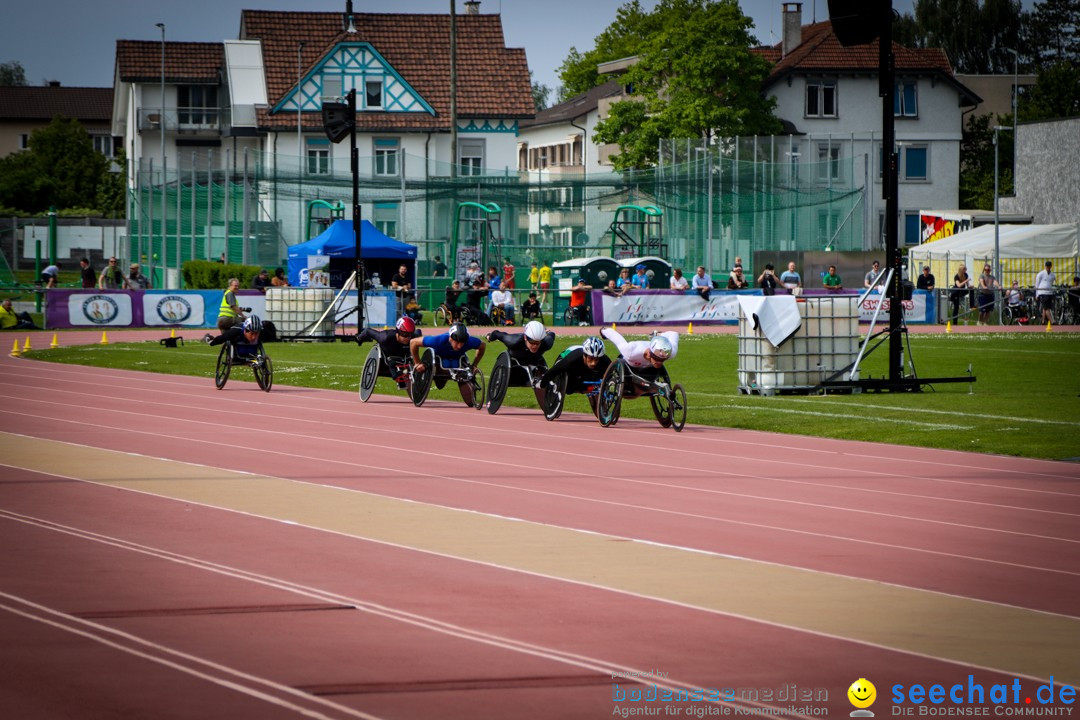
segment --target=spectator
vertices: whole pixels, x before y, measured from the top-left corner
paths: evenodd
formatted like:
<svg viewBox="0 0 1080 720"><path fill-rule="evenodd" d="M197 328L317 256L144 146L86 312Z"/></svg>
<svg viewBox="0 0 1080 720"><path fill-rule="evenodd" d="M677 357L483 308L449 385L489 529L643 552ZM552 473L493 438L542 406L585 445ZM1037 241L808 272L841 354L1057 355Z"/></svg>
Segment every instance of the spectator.
<svg viewBox="0 0 1080 720"><path fill-rule="evenodd" d="M796 270L796 265L793 261L788 263L788 267L786 271L781 274L779 280L782 285L794 294L799 294L795 291L802 288L801 275Z"/></svg>
<svg viewBox="0 0 1080 720"><path fill-rule="evenodd" d="M1021 324L1026 324L1028 321L1028 315L1025 297L1023 291L1019 286L1018 281L1014 280L1010 289L1005 294L1005 302L1010 315Z"/></svg>
<svg viewBox="0 0 1080 720"><path fill-rule="evenodd" d="M497 290L502 283L502 281L495 266L489 266L486 280L489 290L493 291Z"/></svg>
<svg viewBox="0 0 1080 720"><path fill-rule="evenodd" d="M1001 289L997 280L992 274L990 265L986 264L983 271L978 280L978 300L979 316L978 325L986 325L990 314L993 311L995 302L995 289Z"/></svg>
<svg viewBox="0 0 1080 720"><path fill-rule="evenodd" d="M950 300L952 311L950 321L957 321L960 315L960 306L965 296L967 296L972 286L971 279L967 272L966 266L962 263L954 276L953 285L950 291Z"/></svg>
<svg viewBox="0 0 1080 720"><path fill-rule="evenodd" d="M576 284L571 291L570 304L569 308L571 316L571 321L576 321L579 326L587 326L589 317L588 308L588 292L592 290L592 286L586 284L584 278L579 277Z"/></svg>
<svg viewBox="0 0 1080 720"><path fill-rule="evenodd" d="M469 267L466 273L465 286L470 288L474 286L476 280L483 277L483 275L479 267L478 262L473 261L469 265Z"/></svg>
<svg viewBox="0 0 1080 720"><path fill-rule="evenodd" d="M922 272L918 277L916 283L916 288L919 289L929 291L933 291L935 286L935 279L934 275L930 273L930 267L927 265L923 265Z"/></svg>
<svg viewBox="0 0 1080 720"><path fill-rule="evenodd" d="M0 306L0 330L40 329L34 323L28 312L17 312L13 310L11 298L5 298Z"/></svg>
<svg viewBox="0 0 1080 720"><path fill-rule="evenodd" d="M650 283L648 276L646 274L646 267L643 263L636 266L636 273L632 279L632 284L635 289L649 289Z"/></svg>
<svg viewBox="0 0 1080 720"><path fill-rule="evenodd" d="M864 288L868 289L875 286L874 285L881 273L880 264L876 259L872 264L872 269L865 274L864 281Z"/></svg>
<svg viewBox="0 0 1080 720"><path fill-rule="evenodd" d="M267 288L272 285L268 271L264 268L259 271L259 273L252 279L252 288L256 289L265 294Z"/></svg>
<svg viewBox="0 0 1080 720"><path fill-rule="evenodd" d="M95 287L97 278L95 271L91 267L90 262L88 258L84 258L80 260L81 287L85 289L91 289Z"/></svg>
<svg viewBox="0 0 1080 720"><path fill-rule="evenodd" d="M829 265L827 274L823 274L822 280L824 288L832 292L840 292L843 288L841 279L835 270L837 270L835 265Z"/></svg>
<svg viewBox="0 0 1080 720"><path fill-rule="evenodd" d="M434 256L433 261L434 259L433 276L436 277L447 277L448 266L443 262L441 256Z"/></svg>
<svg viewBox="0 0 1080 720"><path fill-rule="evenodd" d="M226 253L222 252L217 262L221 264L226 264Z"/></svg>
<svg viewBox="0 0 1080 720"><path fill-rule="evenodd" d="M692 288L700 294L703 300L708 301L710 298L712 286L712 281L710 276L706 274L704 266L698 266L695 274L692 280Z"/></svg>
<svg viewBox="0 0 1080 720"><path fill-rule="evenodd" d="M274 287L289 287L289 283L284 273L284 269L280 267L275 269L273 277L271 279L271 285Z"/></svg>
<svg viewBox="0 0 1080 720"><path fill-rule="evenodd" d="M684 291L689 290L690 285L686 278L684 277L681 268L677 268L673 270L673 275L669 282L670 289L675 290Z"/></svg>
<svg viewBox="0 0 1080 720"><path fill-rule="evenodd" d="M139 263L132 263L129 268L129 275L127 279L127 285L130 290L146 290L150 288L150 284L148 278L141 272Z"/></svg>
<svg viewBox="0 0 1080 720"><path fill-rule="evenodd" d="M616 282L616 289L618 290L620 295L629 292L633 287L633 283L630 268L622 268L620 272L620 276Z"/></svg>
<svg viewBox="0 0 1080 720"><path fill-rule="evenodd" d="M546 306L547 296L551 281L552 275L552 270L545 259L539 271L539 288L541 292L540 302L542 307Z"/></svg>
<svg viewBox="0 0 1080 720"><path fill-rule="evenodd" d="M474 318L479 318L483 313L482 304L483 300L487 298L489 291L487 286L482 277L477 277L472 287L466 291L466 305L474 314Z"/></svg>
<svg viewBox="0 0 1080 720"><path fill-rule="evenodd" d="M629 283L626 284L620 289L615 279L609 279L607 285L601 290L606 294L613 297L619 297L624 294L626 289L630 287Z"/></svg>
<svg viewBox="0 0 1080 720"><path fill-rule="evenodd" d="M743 274L743 269L741 265L736 265L727 283L727 289L749 289L749 284Z"/></svg>
<svg viewBox="0 0 1080 720"><path fill-rule="evenodd" d="M774 267L771 263L767 263L763 272L757 279L757 284L763 291L763 295L770 296L775 295L775 291L780 283L778 278L774 272Z"/></svg>
<svg viewBox="0 0 1080 720"><path fill-rule="evenodd" d="M396 274L391 277L391 287L393 290L401 292L410 290L411 288L408 278L408 268L406 264L401 264Z"/></svg>
<svg viewBox="0 0 1080 720"><path fill-rule="evenodd" d="M521 316L523 322L533 319L542 318L542 309L537 297L537 292L530 292L527 300L522 303L521 308Z"/></svg>
<svg viewBox="0 0 1080 720"><path fill-rule="evenodd" d="M1071 312L1072 318L1072 323L1076 324L1080 323L1080 276L1074 276L1072 280L1072 286L1068 288L1066 295L1067 305Z"/></svg>
<svg viewBox="0 0 1080 720"><path fill-rule="evenodd" d="M491 308L501 308L505 315L505 319L504 324L509 326L514 324L515 311L512 293L508 290L507 285L504 280L495 291L491 294ZM489 315L493 313L489 312Z"/></svg>
<svg viewBox="0 0 1080 720"><path fill-rule="evenodd" d="M61 263L57 262L55 264L51 264L42 270L40 281L44 284L46 289L54 288L57 286L58 278L61 267Z"/></svg>
<svg viewBox="0 0 1080 720"><path fill-rule="evenodd" d="M734 265L732 269L729 274L729 279L734 279L736 275L736 271L737 269L741 271L742 267L743 267L741 259L737 257Z"/></svg>
<svg viewBox="0 0 1080 720"><path fill-rule="evenodd" d="M105 290L116 290L123 289L127 283L118 267L116 257L110 257L107 266L103 270L98 281L98 288Z"/></svg>
<svg viewBox="0 0 1080 720"><path fill-rule="evenodd" d="M222 333L237 325L241 325L245 318L244 309L239 307L237 293L240 285L239 278L229 278L221 303L217 323L218 330Z"/></svg>
<svg viewBox="0 0 1080 720"><path fill-rule="evenodd" d="M506 285L506 289L511 291L515 289L515 267L511 262L509 256L504 259L504 264L502 269L503 275L503 281Z"/></svg>
<svg viewBox="0 0 1080 720"><path fill-rule="evenodd" d="M1054 295L1054 287L1056 284L1056 275L1052 271L1052 261L1045 261L1045 269L1036 274L1035 283L1036 296L1041 312L1042 320L1048 324L1053 321L1052 315Z"/></svg>
<svg viewBox="0 0 1080 720"><path fill-rule="evenodd" d="M410 292L407 295L405 299L404 316L413 320L415 324L421 323L423 316L421 311L423 309L416 300L415 294Z"/></svg>
<svg viewBox="0 0 1080 720"><path fill-rule="evenodd" d="M530 271L529 280L531 287L531 291L535 293L538 289L539 279L539 269L536 262L532 262Z"/></svg>

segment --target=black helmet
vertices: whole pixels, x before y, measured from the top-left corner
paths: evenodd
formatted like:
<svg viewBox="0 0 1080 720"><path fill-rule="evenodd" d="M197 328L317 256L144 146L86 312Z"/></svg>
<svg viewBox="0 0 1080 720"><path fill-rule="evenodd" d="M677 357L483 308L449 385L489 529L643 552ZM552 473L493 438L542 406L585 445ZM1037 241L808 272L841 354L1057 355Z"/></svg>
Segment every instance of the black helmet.
<svg viewBox="0 0 1080 720"><path fill-rule="evenodd" d="M469 333L467 327L462 323L454 323L449 330L449 335L451 339L464 344L469 338Z"/></svg>
<svg viewBox="0 0 1080 720"><path fill-rule="evenodd" d="M243 323L243 332L261 333L263 326L261 319L255 315L251 315Z"/></svg>

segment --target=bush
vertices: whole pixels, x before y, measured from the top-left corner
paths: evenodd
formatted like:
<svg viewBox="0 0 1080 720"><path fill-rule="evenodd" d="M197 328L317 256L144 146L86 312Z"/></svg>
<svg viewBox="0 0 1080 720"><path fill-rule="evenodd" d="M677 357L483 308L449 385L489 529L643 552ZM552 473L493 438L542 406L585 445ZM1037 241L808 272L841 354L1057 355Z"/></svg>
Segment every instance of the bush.
<svg viewBox="0 0 1080 720"><path fill-rule="evenodd" d="M192 289L224 289L228 280L234 276L239 279L241 289L250 289L254 277L263 269L259 266L235 264L225 264L203 260L192 260L184 263L182 270L186 287Z"/></svg>

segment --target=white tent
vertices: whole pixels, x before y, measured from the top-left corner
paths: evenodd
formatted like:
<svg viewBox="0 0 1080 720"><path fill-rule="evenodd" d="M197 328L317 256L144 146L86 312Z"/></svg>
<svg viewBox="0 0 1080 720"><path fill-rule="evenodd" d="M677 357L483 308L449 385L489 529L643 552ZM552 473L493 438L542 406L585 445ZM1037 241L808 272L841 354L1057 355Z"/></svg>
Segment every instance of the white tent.
<svg viewBox="0 0 1080 720"><path fill-rule="evenodd" d="M1080 254L1080 234L1077 223L1052 225L998 225L1001 259L1056 259L1077 258ZM908 251L909 261L913 264L936 260L974 258L980 261L993 258L995 243L995 225L984 225L934 242L923 244Z"/></svg>

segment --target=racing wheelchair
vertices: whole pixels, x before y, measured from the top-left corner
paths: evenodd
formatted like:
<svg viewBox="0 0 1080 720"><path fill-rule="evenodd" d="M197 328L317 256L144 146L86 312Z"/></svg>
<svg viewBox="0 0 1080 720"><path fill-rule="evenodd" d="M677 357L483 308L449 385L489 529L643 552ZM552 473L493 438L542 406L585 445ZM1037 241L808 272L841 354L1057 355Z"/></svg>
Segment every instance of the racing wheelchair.
<svg viewBox="0 0 1080 720"><path fill-rule="evenodd" d="M218 357L215 373L215 384L218 389L224 389L233 366L247 366L252 368L257 383L260 388L268 393L271 389L273 380L272 361L266 353L261 342L256 344L238 343L227 341L222 344Z"/></svg>
<svg viewBox="0 0 1080 720"><path fill-rule="evenodd" d="M396 382L399 389L404 389L408 395L412 398L413 382L412 361L410 357L390 357L383 354L377 343L369 352L363 365L359 390L359 397L362 402L367 402L373 392L379 377L385 377L390 378Z"/></svg>
<svg viewBox="0 0 1080 720"><path fill-rule="evenodd" d="M671 427L677 432L681 431L685 424L687 408L685 391L680 384L672 384L666 367L660 367L654 380L650 380L636 373L626 362L624 358L619 357L610 365L605 373L597 395L597 417L603 428L617 424L620 415L622 401L645 396L649 397L653 412L661 427Z"/></svg>
<svg viewBox="0 0 1080 720"><path fill-rule="evenodd" d="M558 400L561 413L561 398L551 397L539 383L544 371L541 367L521 364L510 355L508 351L503 351L496 359L492 368L488 390L488 414L496 414L501 406L514 374L525 376L525 383L520 382L514 383L515 387L532 387L538 403L547 415L548 403ZM562 375L563 390L565 391L566 376ZM515 373L515 368L520 371Z"/></svg>
<svg viewBox="0 0 1080 720"><path fill-rule="evenodd" d="M483 372L478 368L474 370L468 363L466 356L461 357L464 367L450 368L443 367L440 360L431 348L425 348L420 360L425 367L423 372L412 371L411 398L417 407L422 406L426 400L432 384L441 389L450 381L457 382L463 400L467 406L479 410L483 408L485 399L485 385Z"/></svg>

